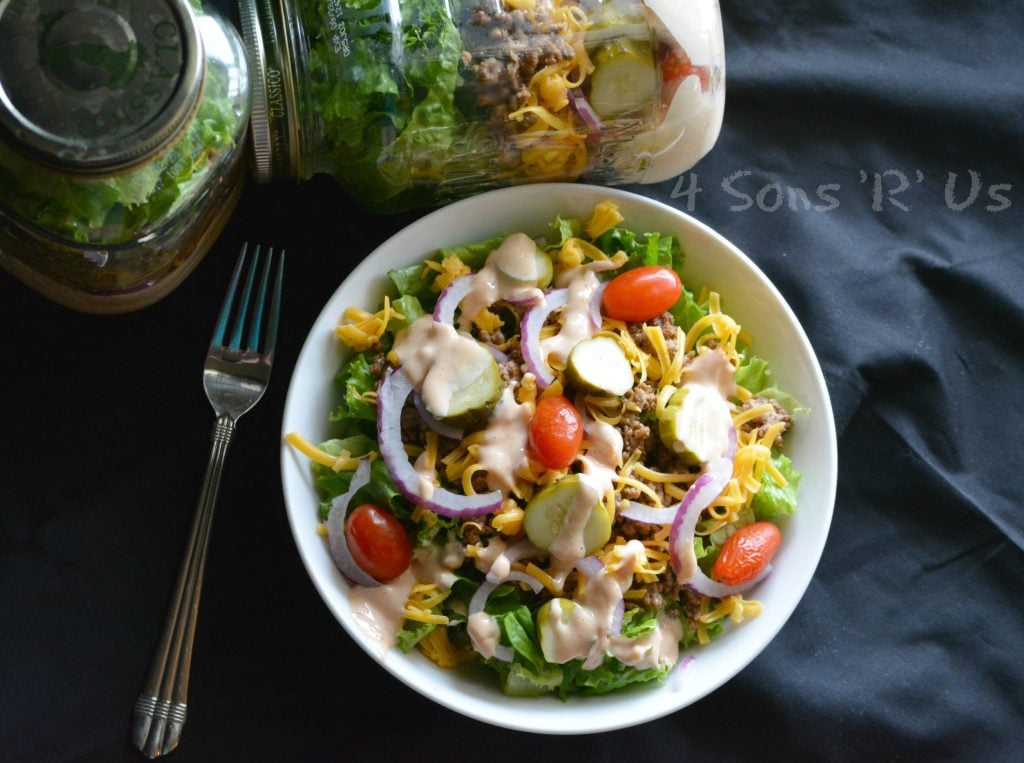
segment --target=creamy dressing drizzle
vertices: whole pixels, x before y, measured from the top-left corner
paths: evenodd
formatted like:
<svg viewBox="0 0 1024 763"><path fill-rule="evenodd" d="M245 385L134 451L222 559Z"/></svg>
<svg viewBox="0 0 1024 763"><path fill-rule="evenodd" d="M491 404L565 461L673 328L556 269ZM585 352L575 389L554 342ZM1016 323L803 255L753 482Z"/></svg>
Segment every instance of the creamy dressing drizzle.
<svg viewBox="0 0 1024 763"><path fill-rule="evenodd" d="M678 643L682 635L682 626L678 619L663 616L652 631L637 639L629 639L613 632L612 624L616 609L631 585L634 572L645 557L644 547L638 540L632 540L616 549L617 559L607 566L594 579L587 579L572 608L563 610L559 599L553 600L549 623L551 630L550 653L545 655L550 661L560 664L576 659L584 660L584 669L597 668L608 654L633 668L644 669L673 665L678 659Z"/></svg>
<svg viewBox="0 0 1024 763"><path fill-rule="evenodd" d="M682 387L689 390L679 414L677 427L681 430L680 437L685 437L694 456L702 462L708 462L723 455L728 446L727 432L732 423L732 413L727 399L736 394L735 369L725 354L717 348L700 354L684 368Z"/></svg>
<svg viewBox="0 0 1024 763"><path fill-rule="evenodd" d="M608 267L597 268L592 266L609 264L614 267L609 261L595 261L586 266L563 272L556 280L558 287L568 288L568 300L559 317L560 329L557 334L541 341L542 355L564 365L573 347L580 341L591 338L597 330L591 319L590 302L600 283L595 273Z"/></svg>
<svg viewBox="0 0 1024 763"><path fill-rule="evenodd" d="M500 300L513 301L539 301L544 295L536 286L539 275L537 265L537 247L533 239L522 233L514 233L504 239L502 243L488 255L485 266L473 276L472 288L461 302L462 311L459 320L459 328L469 330L475 317L484 309Z"/></svg>
<svg viewBox="0 0 1024 763"><path fill-rule="evenodd" d="M467 631L475 651L485 658L491 658L495 656L500 640L500 631L497 621L493 616L481 611L469 616L467 620Z"/></svg>
<svg viewBox="0 0 1024 763"><path fill-rule="evenodd" d="M425 449L416 459L414 463L414 469L418 476L417 494L425 500L429 500L433 495L436 484L436 469L431 467L430 462L429 453Z"/></svg>
<svg viewBox="0 0 1024 763"><path fill-rule="evenodd" d="M592 512L600 501L602 494L596 490L591 481L584 478L581 482L581 488L577 493L572 504L566 512L565 521L554 541L549 545L548 550L551 556L566 562L571 562L583 558L586 553L584 538L584 530Z"/></svg>
<svg viewBox="0 0 1024 763"><path fill-rule="evenodd" d="M585 423L586 451L580 458L582 469L580 476L583 487L566 513L566 520L558 535L548 549L552 557L571 564L585 555L584 530L591 513L607 492L612 488L616 469L622 462L623 439L619 431L606 422L588 419Z"/></svg>
<svg viewBox="0 0 1024 763"><path fill-rule="evenodd" d="M683 386L696 385L703 385L715 390L722 398L727 399L736 394L735 369L724 352L718 348L698 354L683 370Z"/></svg>
<svg viewBox="0 0 1024 763"><path fill-rule="evenodd" d="M417 582L411 567L398 578L376 587L351 586L348 597L353 620L364 634L377 648L382 659L395 646L397 633L402 624L405 605L412 587Z"/></svg>
<svg viewBox="0 0 1024 763"><path fill-rule="evenodd" d="M419 389L428 410L436 416L443 417L448 413L453 391L465 388L478 378L492 358L489 351L468 335L461 334L448 324L437 322L428 314L418 318L396 336L393 351L397 356L401 367L415 388Z"/></svg>
<svg viewBox="0 0 1024 763"><path fill-rule="evenodd" d="M464 550L458 543L450 543L441 549L434 547L417 549L411 565L397 578L376 587L350 586L348 598L353 620L365 636L377 647L382 660L396 644L396 638L403 622L405 605L413 586L418 583L433 583L442 588L450 588L456 580L454 572L465 560Z"/></svg>
<svg viewBox="0 0 1024 763"><path fill-rule="evenodd" d="M479 571L486 575L492 569L499 558L508 547L507 543L499 537L492 537L489 541L486 547L480 549L475 559L475 565Z"/></svg>
<svg viewBox="0 0 1024 763"><path fill-rule="evenodd" d="M662 617L654 630L633 641L612 633L612 620L638 565L645 557L644 546L634 539L618 549L619 559L586 584L574 608L563 615L559 600L553 600L551 615L557 663L584 658L586 668L599 666L606 654L639 669L675 664L683 626L676 618ZM452 389L462 388L479 376L481 353L489 352L469 336L425 314L397 335L394 347L400 365L433 414L444 417L448 410ZM456 579L453 571L466 559L463 547L452 542L443 549L417 549L412 566L392 582L373 588L351 585L349 596L354 621L384 656L394 645L409 594L415 583L433 583L448 589ZM582 533L591 511L612 486L616 468L622 463L622 434L605 422L588 420L581 475L583 487L569 511L565 525L549 550L552 558L547 572L561 589L575 562L585 554ZM535 242L524 234L513 234L488 256L487 264L474 277L472 288L463 300L459 326L467 330L478 313L500 299L520 302L544 298L535 285L538 277ZM528 426L535 406L518 403L508 387L490 419L477 458L487 473L489 487L506 493L514 487L517 470L527 467ZM573 346L597 332L591 321L590 303L600 283L596 273L618 267L612 261L595 261L561 274L556 285L569 290L568 300L559 317L560 331L542 343L545 355L564 363ZM733 370L723 352L701 354L687 369L686 383L713 385L723 396L735 394L721 362ZM468 630L474 649L485 657L494 657L501 633L495 618L481 611L468 618ZM477 568L504 578L508 573L507 544L495 537L475 560ZM433 493L435 476L421 457L416 463L423 498Z"/></svg>
<svg viewBox="0 0 1024 763"><path fill-rule="evenodd" d="M489 420L484 433L484 440L477 450L477 460L486 471L489 490L500 490L506 495L513 489L518 471L529 468L527 455L529 424L535 409L532 403L518 403L510 386L506 387L499 402Z"/></svg>

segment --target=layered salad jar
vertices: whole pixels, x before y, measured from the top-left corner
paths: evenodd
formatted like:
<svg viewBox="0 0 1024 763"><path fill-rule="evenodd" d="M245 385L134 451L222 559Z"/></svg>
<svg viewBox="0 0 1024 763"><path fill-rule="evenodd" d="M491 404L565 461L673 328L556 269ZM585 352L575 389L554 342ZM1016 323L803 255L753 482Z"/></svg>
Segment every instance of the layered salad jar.
<svg viewBox="0 0 1024 763"><path fill-rule="evenodd" d="M666 180L688 169L710 150L718 137L724 109L724 53L720 13L716 0L239 0L242 29L254 75L252 135L257 180L302 180L321 172L333 176L359 203L381 212L434 205L494 187L533 182L579 180L601 184L651 183Z"/></svg>
<svg viewBox="0 0 1024 763"><path fill-rule="evenodd" d="M154 303L181 282L210 248L232 211L244 177L244 139L249 121L250 83L242 41L233 26L201 2L182 0L7 0L0 9L0 265L40 293L71 308L94 313L128 312Z"/></svg>

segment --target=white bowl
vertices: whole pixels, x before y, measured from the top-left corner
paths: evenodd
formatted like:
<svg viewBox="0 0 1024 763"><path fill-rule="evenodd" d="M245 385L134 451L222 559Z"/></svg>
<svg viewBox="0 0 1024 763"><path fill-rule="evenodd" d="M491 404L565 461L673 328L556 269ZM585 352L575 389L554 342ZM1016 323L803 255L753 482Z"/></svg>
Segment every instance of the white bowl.
<svg viewBox="0 0 1024 763"><path fill-rule="evenodd" d="M759 654L788 620L813 576L829 530L837 481L837 444L830 403L823 375L806 335L780 293L750 259L709 227L666 205L631 193L584 185L560 184L503 189L460 201L427 215L390 238L359 264L329 300L311 330L296 363L284 411L283 433L295 431L315 442L328 438L327 413L333 409L332 380L347 353L332 332L346 306L355 305L375 310L385 290L387 270L420 261L439 247L522 231L539 236L556 214L586 218L599 200L610 199L618 205L629 229L676 234L686 255L684 277L691 288L707 285L720 292L725 310L753 333L756 353L770 360L780 387L791 392L811 410L786 437L786 451L802 474L797 512L788 521L772 573L752 594L765 605L762 615L731 628L707 646L692 651L696 658L683 680L601 696L575 697L565 703L553 697L517 698L501 694L496 673L440 669L417 652L406 655L395 649L384 655L351 619L347 580L335 569L323 539L315 533L318 502L307 459L282 442L281 463L286 508L299 553L320 595L351 637L389 672L415 690L453 710L488 723L519 730L557 734L582 734L628 727L672 713L696 701L729 680Z"/></svg>

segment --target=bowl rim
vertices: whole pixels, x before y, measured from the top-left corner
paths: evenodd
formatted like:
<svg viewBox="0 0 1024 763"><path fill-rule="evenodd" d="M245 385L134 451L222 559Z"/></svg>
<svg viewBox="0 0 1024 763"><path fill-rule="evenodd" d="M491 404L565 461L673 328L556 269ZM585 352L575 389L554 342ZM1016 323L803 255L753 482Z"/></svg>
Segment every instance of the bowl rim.
<svg viewBox="0 0 1024 763"><path fill-rule="evenodd" d="M476 720L508 729L549 734L576 734L605 732L655 720L692 704L733 678L764 650L787 622L809 586L824 550L834 510L838 476L838 445L830 398L822 369L808 337L788 302L752 259L709 225L659 200L623 190L578 184L555 183L542 186L519 186L486 192L451 204L427 214L397 231L372 250L333 291L310 328L293 368L282 416L280 465L286 513L299 556L322 601L354 641L377 663L407 686L443 706ZM306 550L315 535L315 504L309 504L308 489L312 489L312 477L298 478L307 484L307 497L298 498L290 487L299 470L309 474L308 460L296 453L283 437L295 428L289 424L308 396L296 388L300 370L326 351L321 331L335 326L345 306L337 304L348 285L387 276L377 261L407 241L417 241L446 220L470 216L491 205L520 203L540 193L591 205L604 199L642 208L654 216L667 216L720 249L753 276L759 289L765 290L799 345L796 357L803 358L817 400L814 417L820 430L823 490L814 508L821 518L813 526L812 544L801 544L802 572L795 587L788 585L784 603L774 606L768 624L741 642L746 646L739 659L730 659L725 668L689 691L678 670L660 687L645 686L600 696L575 696L567 703L549 697L521 698L502 695L490 670L491 687L477 687L456 671L444 671L417 653L405 655L394 650L384 655L352 622L339 599L347 599L348 582L333 567L325 574ZM625 698L624 706L638 708L633 714L593 713L600 705L619 704L617 698ZM653 695L664 690L671 694L666 702L631 702L641 691ZM419 248L401 261L410 264L430 254L436 247ZM334 367L339 369L347 351L332 343L338 355ZM362 306L379 297L372 288L366 288ZM454 674L455 678L443 681L424 670ZM318 537L320 565L327 554L326 545ZM720 645L731 634L727 634L696 654ZM552 720L562 714L573 720L567 724ZM549 207L548 222L560 209ZM551 713L558 707L567 708L565 713ZM415 667L419 661L426 662L423 671ZM587 708L581 712L568 710L573 707ZM722 295L728 304L728 289ZM326 428L326 410L321 413Z"/></svg>

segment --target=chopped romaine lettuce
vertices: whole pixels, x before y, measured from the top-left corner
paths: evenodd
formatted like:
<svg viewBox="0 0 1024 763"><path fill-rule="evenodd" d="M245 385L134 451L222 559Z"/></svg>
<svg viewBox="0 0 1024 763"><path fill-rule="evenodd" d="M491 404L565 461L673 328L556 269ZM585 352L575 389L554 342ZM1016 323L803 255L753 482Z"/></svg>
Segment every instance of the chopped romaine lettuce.
<svg viewBox="0 0 1024 763"><path fill-rule="evenodd" d="M361 420L376 421L376 407L366 400L366 393L375 392L378 380L373 374L369 366L370 352L356 354L341 370L335 380L341 391L341 401L338 406L330 415L330 421L337 422L354 419Z"/></svg>
<svg viewBox="0 0 1024 763"><path fill-rule="evenodd" d="M790 459L784 454L772 455L772 462L779 471L786 479L788 483L785 487L779 487L770 473L766 472L762 481L761 490L754 496L751 504L757 520L777 521L794 513L797 505L797 489L802 475L793 466Z"/></svg>

